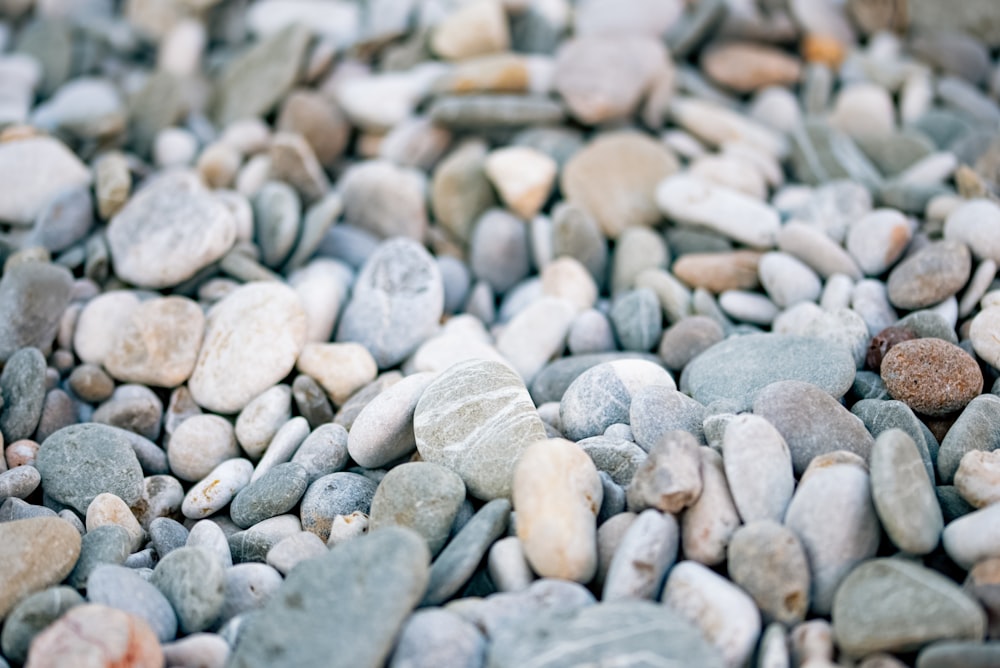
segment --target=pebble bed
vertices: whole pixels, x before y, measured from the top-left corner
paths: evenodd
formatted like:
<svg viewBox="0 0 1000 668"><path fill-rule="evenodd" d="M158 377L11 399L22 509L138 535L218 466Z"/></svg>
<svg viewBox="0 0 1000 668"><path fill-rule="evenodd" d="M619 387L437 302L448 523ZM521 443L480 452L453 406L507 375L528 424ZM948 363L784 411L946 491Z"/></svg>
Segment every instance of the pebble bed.
<svg viewBox="0 0 1000 668"><path fill-rule="evenodd" d="M0 667L558 667L590 666L984 668L1000 664L1000 2L981 0L0 0L0 433Z"/></svg>

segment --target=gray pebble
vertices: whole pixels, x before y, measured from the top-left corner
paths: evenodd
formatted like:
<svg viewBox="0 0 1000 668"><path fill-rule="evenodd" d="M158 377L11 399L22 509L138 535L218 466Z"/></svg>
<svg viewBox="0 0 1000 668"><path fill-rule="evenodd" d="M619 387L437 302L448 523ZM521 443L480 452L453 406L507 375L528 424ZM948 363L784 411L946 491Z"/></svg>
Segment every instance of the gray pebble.
<svg viewBox="0 0 1000 668"><path fill-rule="evenodd" d="M952 666L962 666L966 668L989 668L1000 664L1000 643L995 641L982 643L977 641L941 641L933 643L922 650L917 657L915 668L948 668Z"/></svg>
<svg viewBox="0 0 1000 668"><path fill-rule="evenodd" d="M211 633L198 633L162 645L163 655L168 666L180 668L224 668L231 652L229 644L220 635Z"/></svg>
<svg viewBox="0 0 1000 668"><path fill-rule="evenodd" d="M188 529L175 520L165 517L158 517L149 524L149 536L157 555L161 559L174 550L187 545L189 534Z"/></svg>
<svg viewBox="0 0 1000 668"><path fill-rule="evenodd" d="M268 564L260 563L244 563L233 566L225 571L225 593L223 606L219 618L224 622L250 611L260 609L281 587L284 579L277 570Z"/></svg>
<svg viewBox="0 0 1000 668"><path fill-rule="evenodd" d="M879 374L871 371L863 370L859 370L852 385L852 392L863 400L882 400L890 398L884 382Z"/></svg>
<svg viewBox="0 0 1000 668"><path fill-rule="evenodd" d="M571 355L580 355L611 352L616 349L616 345L614 331L608 317L596 309L590 308L577 315L572 324L567 337L567 348Z"/></svg>
<svg viewBox="0 0 1000 668"><path fill-rule="evenodd" d="M197 521L189 530L186 546L201 548L216 557L223 568L227 569L234 565L226 533L215 521L206 519Z"/></svg>
<svg viewBox="0 0 1000 668"><path fill-rule="evenodd" d="M314 533L325 541L329 538L331 523L336 516L347 515L359 511L368 515L377 487L377 483L364 476L347 472L338 472L323 476L311 483L303 496L300 511L303 529Z"/></svg>
<svg viewBox="0 0 1000 668"><path fill-rule="evenodd" d="M326 393L315 379L305 374L299 374L292 385L292 394L299 412L307 421L310 427L313 429L333 421L334 414L333 408Z"/></svg>
<svg viewBox="0 0 1000 668"><path fill-rule="evenodd" d="M596 353L580 355L575 355L555 360L547 365L538 373L530 384L530 390L532 398L537 405L552 401L559 402L570 384L584 372L602 363L625 359L644 359L657 362L656 356L622 352L620 353Z"/></svg>
<svg viewBox="0 0 1000 668"><path fill-rule="evenodd" d="M297 449L310 432L310 428L305 418L297 416L285 423L275 434L260 460L255 467L250 481L253 483L259 480L278 466L289 462Z"/></svg>
<svg viewBox="0 0 1000 668"><path fill-rule="evenodd" d="M552 248L554 257L568 256L576 259L585 266L599 287L605 284L608 259L607 242L594 219L584 208L570 202L562 202L553 209Z"/></svg>
<svg viewBox="0 0 1000 668"><path fill-rule="evenodd" d="M22 599L6 617L0 641L4 656L14 662L22 662L26 660L32 640L42 631L71 608L84 603L83 597L72 588L64 586L56 586L34 593Z"/></svg>
<svg viewBox="0 0 1000 668"><path fill-rule="evenodd" d="M790 450L780 432L762 416L745 414L734 417L727 422L722 439L722 455L727 478L734 502L743 521L747 523L758 520L782 521L794 490L795 484Z"/></svg>
<svg viewBox="0 0 1000 668"><path fill-rule="evenodd" d="M263 392L248 403L239 414L236 420L234 429L237 440L249 457L255 461L259 459L279 429L291 419L291 404L292 396L291 387L280 383Z"/></svg>
<svg viewBox="0 0 1000 668"><path fill-rule="evenodd" d="M141 498L143 489L142 469L127 438L111 427L98 424L80 424L64 428L51 436L42 443L36 458L36 465L42 477L46 493L57 501L71 506L83 515L96 495L106 492L113 493L130 506Z"/></svg>
<svg viewBox="0 0 1000 668"><path fill-rule="evenodd" d="M106 564L96 567L88 579L87 598L89 602L97 603L122 610L143 620L152 628L158 639L162 642L173 640L177 634L178 624L177 617L170 602L158 588L149 582L131 568L124 566Z"/></svg>
<svg viewBox="0 0 1000 668"><path fill-rule="evenodd" d="M378 485L371 503L369 529L373 531L386 526L403 526L415 531L426 540L431 556L435 555L444 547L456 516L465 498L465 485L457 474L442 466L426 462L412 462L402 464L391 469ZM413 511L419 507L419 514Z"/></svg>
<svg viewBox="0 0 1000 668"><path fill-rule="evenodd" d="M131 539L126 529L116 524L107 524L95 527L83 535L81 546L80 555L74 568L66 580L75 588L83 590L88 587L88 579L95 569L105 564L120 565L124 563L131 551L130 547Z"/></svg>
<svg viewBox="0 0 1000 668"><path fill-rule="evenodd" d="M450 602L445 609L455 612L470 621L492 638L504 627L517 622L522 616L543 613L559 616L569 615L582 608L594 605L596 602L593 594L580 584L559 579L542 578L535 581L526 589L520 591L495 593L481 599L463 598Z"/></svg>
<svg viewBox="0 0 1000 668"><path fill-rule="evenodd" d="M613 480L609 474L603 471L599 471L598 475L600 479L602 490L602 499L600 507L597 514L596 521L598 525L611 517L627 510L627 494L624 486L617 483Z"/></svg>
<svg viewBox="0 0 1000 668"><path fill-rule="evenodd" d="M683 431L673 431L666 434L650 449L648 457L637 471L627 490L629 510L636 511L652 508L669 513L676 513L694 503L702 491L701 461L698 441L690 434Z"/></svg>
<svg viewBox="0 0 1000 668"><path fill-rule="evenodd" d="M217 559L207 551L192 547L183 547L175 550L159 561L150 581L167 598L177 615L180 630L185 633L191 633L207 629L217 621L224 599L224 572Z"/></svg>
<svg viewBox="0 0 1000 668"><path fill-rule="evenodd" d="M486 639L476 626L447 609L421 609L410 616L402 628L392 656L388 664L389 668L436 668L440 666L448 666L458 668L477 668L483 665L487 647Z"/></svg>
<svg viewBox="0 0 1000 668"><path fill-rule="evenodd" d="M60 319L70 301L73 278L69 271L62 267L42 262L25 262L9 268L0 280L0 361L5 362L17 351L25 347L48 349L56 335Z"/></svg>
<svg viewBox="0 0 1000 668"><path fill-rule="evenodd" d="M35 432L34 439L40 442L60 429L75 423L79 421L79 407L76 401L61 389L56 388L48 391L43 402L41 414Z"/></svg>
<svg viewBox="0 0 1000 668"><path fill-rule="evenodd" d="M991 504L981 509L968 513L949 523L945 528L942 535L942 544L949 557L963 569L970 569L978 562L1000 556L1000 504Z"/></svg>
<svg viewBox="0 0 1000 668"><path fill-rule="evenodd" d="M875 508L883 527L895 546L904 552L912 554L926 554L936 547L944 525L940 507L935 494L932 480L927 478L921 455L913 439L904 431L897 429L888 429L880 434L876 440L871 455L871 492Z"/></svg>
<svg viewBox="0 0 1000 668"><path fill-rule="evenodd" d="M702 490L697 500L687 508L681 517L681 546L686 558L708 566L715 566L726 560L726 549L733 532L740 524L740 516L734 503L727 481L722 458L715 450L702 445L699 449L702 475Z"/></svg>
<svg viewBox="0 0 1000 668"><path fill-rule="evenodd" d="M790 380L773 383L759 391L753 405L753 412L767 420L780 432L789 448L795 473L800 476L814 457L837 450L846 450L868 459L874 441L861 420L851 413L832 397L821 389L809 383ZM837 434L836 440L830 440L830 434Z"/></svg>
<svg viewBox="0 0 1000 668"><path fill-rule="evenodd" d="M511 508L510 502L505 499L496 499L485 504L450 542L433 563L426 591L423 595L422 605L426 606L439 605L453 596L469 579L495 540L501 536L506 529Z"/></svg>
<svg viewBox="0 0 1000 668"><path fill-rule="evenodd" d="M334 418L334 422L349 431L352 427L354 421L366 405L380 393L403 378L403 374L399 371L389 371L381 374L375 379L356 391L351 396L340 408Z"/></svg>
<svg viewBox="0 0 1000 668"><path fill-rule="evenodd" d="M489 551L487 564L490 577L499 592L513 592L527 589L534 580L534 576L525 556L522 544L516 536L509 536L495 542Z"/></svg>
<svg viewBox="0 0 1000 668"><path fill-rule="evenodd" d="M914 442L925 467L929 480L933 483L935 479L934 460L937 454L937 445L932 436L929 440L925 433L926 427L906 404L895 399L863 399L852 405L851 412L861 418L870 434L877 439L880 434L890 429L899 429L906 433Z"/></svg>
<svg viewBox="0 0 1000 668"><path fill-rule="evenodd" d="M477 279L486 281L497 295L503 295L528 275L530 268L527 227L524 222L505 210L492 209L484 213L475 223L470 242L469 261L472 272Z"/></svg>
<svg viewBox="0 0 1000 668"><path fill-rule="evenodd" d="M45 397L45 378L46 362L41 352L37 348L27 347L19 350L9 357L0 376L0 389L3 401L0 416L0 428L7 443L27 438L33 434L41 416Z"/></svg>
<svg viewBox="0 0 1000 668"><path fill-rule="evenodd" d="M246 529L266 519L280 515L294 508L308 488L308 477L305 468L299 464L288 462L274 467L258 479L252 482L237 493L230 506L230 514L234 522L242 528Z"/></svg>
<svg viewBox="0 0 1000 668"><path fill-rule="evenodd" d="M15 497L8 497L0 506L0 522L5 522L36 517L51 517L58 516L56 512L50 508L44 506L31 504Z"/></svg>
<svg viewBox="0 0 1000 668"><path fill-rule="evenodd" d="M684 368L690 361L709 348L724 339L724 333L722 327L716 320L704 315L695 315L681 320L673 324L663 333L658 350L658 354L667 368L674 371L678 371Z"/></svg>
<svg viewBox="0 0 1000 668"><path fill-rule="evenodd" d="M603 435L609 438L634 442L634 437L630 425L623 423L616 423L608 426Z"/></svg>
<svg viewBox="0 0 1000 668"><path fill-rule="evenodd" d="M591 459L599 472L607 473L614 483L621 486L628 486L636 472L647 457L646 452L634 442L603 435L580 440L576 443Z"/></svg>
<svg viewBox="0 0 1000 668"><path fill-rule="evenodd" d="M284 538L272 547L266 555L266 563L284 575L288 573L297 565L303 561L324 555L328 550L326 544L314 534L307 531L304 531Z"/></svg>
<svg viewBox="0 0 1000 668"><path fill-rule="evenodd" d="M378 246L379 238L370 232L354 226L341 224L332 226L325 234L317 250L318 255L341 261L355 269L360 269Z"/></svg>
<svg viewBox="0 0 1000 668"><path fill-rule="evenodd" d="M436 259L442 278L444 289L444 312L448 314L457 314L465 303L471 288L472 279L469 268L460 260L450 256L441 256Z"/></svg>
<svg viewBox="0 0 1000 668"><path fill-rule="evenodd" d="M349 458L349 453L347 448L348 434L347 430L339 424L326 423L316 427L297 449L290 461L300 464L306 469L308 480L310 484L322 476L337 472L343 469Z"/></svg>
<svg viewBox="0 0 1000 668"><path fill-rule="evenodd" d="M86 237L94 222L94 204L90 187L68 188L52 198L39 214L36 219L26 247L40 245L55 253L65 250Z"/></svg>
<svg viewBox="0 0 1000 668"><path fill-rule="evenodd" d="M796 534L790 529L772 520L765 519L748 523L734 532L728 548L728 566L730 578L751 595L763 613L765 621L773 620L789 626L803 621L809 608L811 584L809 566L805 552Z"/></svg>
<svg viewBox="0 0 1000 668"><path fill-rule="evenodd" d="M41 477L38 470L34 466L28 465L22 465L0 473L0 498L7 497L15 497L19 499L24 499L37 489L41 481Z"/></svg>
<svg viewBox="0 0 1000 668"><path fill-rule="evenodd" d="M157 562L155 550L150 547L131 553L122 565L137 572L148 571L150 576L153 568Z"/></svg>
<svg viewBox="0 0 1000 668"><path fill-rule="evenodd" d="M992 394L984 394L973 399L963 410L942 441L936 462L941 481L945 483L951 483L964 455L974 449L989 451L1000 449L1000 397Z"/></svg>
<svg viewBox="0 0 1000 668"><path fill-rule="evenodd" d="M622 350L649 352L659 343L663 330L662 321L662 312L656 293L648 288L641 288L623 293L616 298L610 311L610 318Z"/></svg>
<svg viewBox="0 0 1000 668"><path fill-rule="evenodd" d="M414 413L417 403L424 391L436 377L434 373L416 373L406 377L374 397L361 411L355 419L348 436L348 451L355 462L367 468L376 468L384 466L413 452L416 448L413 424Z"/></svg>
<svg viewBox="0 0 1000 668"><path fill-rule="evenodd" d="M159 437L164 406L155 393L145 386L130 384L117 386L110 399L99 406L92 417L92 421L127 430L153 440Z"/></svg>
<svg viewBox="0 0 1000 668"><path fill-rule="evenodd" d="M276 269L288 256L298 236L301 216L301 203L294 189L283 181L268 181L261 186L253 200L255 228L255 237L261 251L261 259L266 266Z"/></svg>
<svg viewBox="0 0 1000 668"><path fill-rule="evenodd" d="M887 282L889 300L896 307L908 310L918 309L934 305L957 293L967 282L971 273L971 253L964 243L949 240L932 243L905 259L890 272Z"/></svg>
<svg viewBox="0 0 1000 668"><path fill-rule="evenodd" d="M633 397L629 409L629 420L636 443L644 450L648 451L668 432L678 430L687 431L700 441L704 442L703 424L705 416L705 407L694 399L675 389L659 385L652 385L641 388Z"/></svg>
<svg viewBox="0 0 1000 668"><path fill-rule="evenodd" d="M612 558L604 582L601 599L606 602L623 599L636 598L654 600L661 590L666 573L677 558L680 540L677 520L671 515L648 509L640 513L630 525L622 537Z"/></svg>

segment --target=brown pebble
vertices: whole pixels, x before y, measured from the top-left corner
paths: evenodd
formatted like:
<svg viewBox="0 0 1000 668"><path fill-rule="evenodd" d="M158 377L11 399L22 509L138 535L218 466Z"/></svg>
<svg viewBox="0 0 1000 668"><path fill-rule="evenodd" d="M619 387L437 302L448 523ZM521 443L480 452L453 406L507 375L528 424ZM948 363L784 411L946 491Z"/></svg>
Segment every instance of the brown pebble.
<svg viewBox="0 0 1000 668"><path fill-rule="evenodd" d="M914 332L906 327L890 326L877 333L870 341L866 358L867 367L876 372L880 372L882 361L886 353L894 346L904 341L918 338Z"/></svg>
<svg viewBox="0 0 1000 668"><path fill-rule="evenodd" d="M34 638L30 648L25 668L56 668L64 666L79 668L161 668L164 664L163 653L155 634L146 622L120 610L97 604L84 604L73 608Z"/></svg>
<svg viewBox="0 0 1000 668"><path fill-rule="evenodd" d="M889 393L893 398L904 402L917 412L932 416L941 416L961 409L982 392L984 380L977 362L961 348L942 339L924 338L902 342L892 347L882 360L881 375Z"/></svg>
<svg viewBox="0 0 1000 668"><path fill-rule="evenodd" d="M712 253L690 253L682 256L672 265L672 273L691 288L703 288L716 294L729 290L752 290L759 287L758 264L762 254L754 251L735 251Z"/></svg>
<svg viewBox="0 0 1000 668"><path fill-rule="evenodd" d="M108 374L99 366L92 364L82 364L73 370L70 374L68 381L70 389L81 399L89 403L99 403L109 398L113 393L115 386L114 382Z"/></svg>
<svg viewBox="0 0 1000 668"><path fill-rule="evenodd" d="M887 288L889 300L894 307L908 310L919 309L935 305L956 294L967 282L971 273L971 253L964 243L951 240L945 240L930 243L897 265L888 275Z"/></svg>
<svg viewBox="0 0 1000 668"><path fill-rule="evenodd" d="M19 466L30 465L34 465L37 453L40 446L38 442L28 439L21 439L8 445L5 452L5 456L8 468L12 469Z"/></svg>
<svg viewBox="0 0 1000 668"><path fill-rule="evenodd" d="M658 351L660 358L669 369L676 371L683 369L688 363L698 355L725 338L724 330L716 321L709 317L697 315L685 318L672 325L664 332Z"/></svg>
<svg viewBox="0 0 1000 668"><path fill-rule="evenodd" d="M733 42L709 48L704 53L701 60L702 68L709 77L717 83L739 92L747 93L772 85L789 85L797 82L801 73L801 64L799 60L779 49L755 43Z"/></svg>
<svg viewBox="0 0 1000 668"><path fill-rule="evenodd" d="M845 57L847 52L844 44L832 36L819 34L809 34L803 38L801 45L801 54L807 62L823 64L834 69L838 69Z"/></svg>

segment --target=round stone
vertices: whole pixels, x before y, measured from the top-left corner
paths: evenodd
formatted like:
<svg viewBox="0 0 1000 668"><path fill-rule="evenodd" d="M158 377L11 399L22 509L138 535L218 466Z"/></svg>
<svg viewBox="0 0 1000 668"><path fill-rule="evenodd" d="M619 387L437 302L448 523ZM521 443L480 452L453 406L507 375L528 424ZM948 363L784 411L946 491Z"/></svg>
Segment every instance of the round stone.
<svg viewBox="0 0 1000 668"><path fill-rule="evenodd" d="M206 477L225 460L238 457L240 453L231 423L219 416L206 414L192 416L181 423L171 437L167 454L171 472L184 481L196 481Z"/></svg>
<svg viewBox="0 0 1000 668"><path fill-rule="evenodd" d="M647 459L640 465L627 489L628 509L638 511L648 508L655 508L666 513L678 513L698 500L703 488L702 471L702 461L697 440L689 433L682 431L667 432L650 450Z"/></svg>
<svg viewBox="0 0 1000 668"><path fill-rule="evenodd" d="M138 501L143 493L143 473L129 440L121 430L94 423L67 426L52 434L41 444L36 459L36 465L42 477L44 489L50 497L75 509L84 515L94 497L106 492L114 494L130 505Z"/></svg>
<svg viewBox="0 0 1000 668"><path fill-rule="evenodd" d="M990 259L1000 264L1000 207L996 203L986 199L973 199L966 201L951 212L945 221L944 234L945 239L957 241L967 245L977 259Z"/></svg>
<svg viewBox="0 0 1000 668"><path fill-rule="evenodd" d="M345 222L372 233L381 239L402 236L419 241L423 239L427 226L427 216L424 201L425 179L421 173L415 170L398 166L384 160L376 160L357 164L346 171L340 181L339 186L343 196Z"/></svg>
<svg viewBox="0 0 1000 668"><path fill-rule="evenodd" d="M156 566L149 582L162 592L176 612L180 629L185 635L208 629L218 618L224 599L224 571L217 559L204 549L193 547L184 547L175 550L162 559Z"/></svg>
<svg viewBox="0 0 1000 668"><path fill-rule="evenodd" d="M83 597L72 588L65 585L46 589L24 598L14 609L4 622L3 632L0 638L4 655L7 659L17 662L22 662L26 660L30 644L37 635L73 607L84 603Z"/></svg>
<svg viewBox="0 0 1000 668"><path fill-rule="evenodd" d="M889 349L881 363L881 376L891 396L909 405L914 411L928 415L942 415L960 410L981 393L983 388L983 377L976 360L958 346L936 338L925 338L903 341Z"/></svg>
<svg viewBox="0 0 1000 668"><path fill-rule="evenodd" d="M450 468L460 475L472 495L483 500L510 496L514 468L520 454L533 442L546 438L544 426L520 377L505 364L484 360L472 360L456 364L444 372L427 387L419 399L414 413L413 428L418 451L424 460Z"/></svg>
<svg viewBox="0 0 1000 668"><path fill-rule="evenodd" d="M992 394L983 394L972 400L961 413L941 442L936 463L942 482L946 484L951 483L963 457L972 450L991 451L1000 449L1000 397Z"/></svg>
<svg viewBox="0 0 1000 668"><path fill-rule="evenodd" d="M190 519L201 519L217 512L230 503L237 493L248 484L253 473L253 464L245 458L230 458L220 463L190 489L184 497L181 507L183 515Z"/></svg>
<svg viewBox="0 0 1000 668"><path fill-rule="evenodd" d="M201 269L222 257L235 242L237 225L232 213L203 186L196 175L188 172L178 172L161 177L135 194L109 224L107 233L108 245L116 274L125 280L141 287L160 288L175 286L193 276Z"/></svg>
<svg viewBox="0 0 1000 668"><path fill-rule="evenodd" d="M259 459L281 427L291 419L291 410L292 390L288 385L280 384L267 389L254 398L243 408L235 422L235 434L240 445L251 459Z"/></svg>
<svg viewBox="0 0 1000 668"><path fill-rule="evenodd" d="M124 566L111 564L103 564L97 566L91 573L87 581L87 598L89 602L103 605L126 612L145 621L153 631L161 642L168 642L177 636L177 618L170 603L162 593L135 570Z"/></svg>
<svg viewBox="0 0 1000 668"><path fill-rule="evenodd" d="M700 441L704 439L702 426L706 413L705 407L690 397L668 386L651 384L641 388L632 396L629 411L629 423L635 443L647 452L668 432L678 430L688 431Z"/></svg>
<svg viewBox="0 0 1000 668"><path fill-rule="evenodd" d="M221 413L234 413L242 409L253 399L288 375L305 343L307 318L297 294L290 288L277 282L253 282L236 289L213 307L208 315L206 331L199 355L188 385L194 400L204 408Z"/></svg>
<svg viewBox="0 0 1000 668"><path fill-rule="evenodd" d="M458 475L445 467L425 462L412 462L400 465L390 470L379 484L371 503L369 529L376 530L385 526L403 526L414 530L426 540L432 556L437 554L444 546L459 510L465 498L465 487Z"/></svg>
<svg viewBox="0 0 1000 668"><path fill-rule="evenodd" d="M16 141L4 142L0 149L0 179L5 185L5 195L0 201L0 219L19 225L29 226L48 203L61 193L72 188L89 185L92 178L88 168L61 142L51 137L37 136Z"/></svg>
<svg viewBox="0 0 1000 668"><path fill-rule="evenodd" d="M647 352L656 346L662 335L662 310L655 292L649 288L641 288L621 294L612 305L609 315L622 350Z"/></svg>
<svg viewBox="0 0 1000 668"><path fill-rule="evenodd" d="M63 314L70 302L73 278L71 273L63 267L43 262L25 262L6 267L0 280L0 361L6 362L17 351L25 347L33 347L47 351L57 334Z"/></svg>
<svg viewBox="0 0 1000 668"><path fill-rule="evenodd" d="M722 442L723 462L729 487L736 507L743 521L748 523L760 520L782 521L795 486L791 452L781 433L766 419L758 415L743 414L734 417L726 424Z"/></svg>
<svg viewBox="0 0 1000 668"><path fill-rule="evenodd" d="M954 477L954 484L961 496L971 505L976 508L982 508L1000 501L1000 451L985 452L977 450L972 450L963 456Z"/></svg>
<svg viewBox="0 0 1000 668"><path fill-rule="evenodd" d="M337 516L348 516L359 511L367 516L378 484L369 478L355 473L339 472L320 477L310 485L302 499L300 510L302 528L315 534L325 541L330 538L331 526Z"/></svg>
<svg viewBox="0 0 1000 668"><path fill-rule="evenodd" d="M684 368L690 361L709 348L725 339L723 330L717 321L709 317L701 315L695 315L678 321L665 330L659 345L658 354L668 369L678 371Z"/></svg>
<svg viewBox="0 0 1000 668"><path fill-rule="evenodd" d="M931 243L896 266L889 275L887 283L889 301L898 308L912 310L935 305L956 294L967 282L971 274L971 255L968 246L953 239Z"/></svg>
<svg viewBox="0 0 1000 668"><path fill-rule="evenodd" d="M249 484L237 493L230 506L230 516L237 526L246 529L266 519L280 515L292 509L300 501L308 486L308 476L304 468L299 463L287 462L277 465Z"/></svg>

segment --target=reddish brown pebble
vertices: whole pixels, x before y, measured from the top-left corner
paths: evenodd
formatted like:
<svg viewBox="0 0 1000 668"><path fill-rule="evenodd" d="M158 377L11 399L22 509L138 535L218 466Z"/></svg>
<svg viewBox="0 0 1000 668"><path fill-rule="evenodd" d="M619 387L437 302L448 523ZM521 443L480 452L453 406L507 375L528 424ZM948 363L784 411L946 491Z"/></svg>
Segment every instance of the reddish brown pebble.
<svg viewBox="0 0 1000 668"><path fill-rule="evenodd" d="M902 342L892 347L882 360L881 375L889 393L893 398L904 402L917 412L932 416L944 415L961 409L982 392L984 380L977 362L961 348L942 339L924 338Z"/></svg>
<svg viewBox="0 0 1000 668"><path fill-rule="evenodd" d="M904 341L917 338L915 334L910 330L902 327L891 326L884 329L873 337L869 344L868 351L866 357L866 363L869 368L876 372L880 372L882 361L887 352L894 346Z"/></svg>
<svg viewBox="0 0 1000 668"><path fill-rule="evenodd" d="M5 455L8 468L13 468L25 465L34 465L37 452L40 446L37 442L27 439L22 439L12 443L6 448Z"/></svg>
<svg viewBox="0 0 1000 668"><path fill-rule="evenodd" d="M733 42L711 47L704 54L701 61L702 67L706 74L717 83L742 93L747 93L772 85L789 85L797 82L801 73L801 63L797 58L779 49L757 43L741 42Z"/></svg>
<svg viewBox="0 0 1000 668"><path fill-rule="evenodd" d="M117 609L95 604L85 604L73 608L37 636L32 642L25 668L58 668L64 666L79 668L163 668L164 657L156 636L145 621Z"/></svg>

